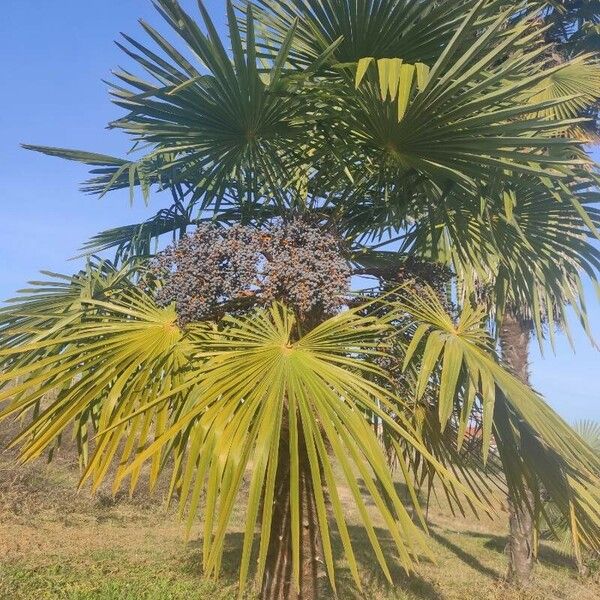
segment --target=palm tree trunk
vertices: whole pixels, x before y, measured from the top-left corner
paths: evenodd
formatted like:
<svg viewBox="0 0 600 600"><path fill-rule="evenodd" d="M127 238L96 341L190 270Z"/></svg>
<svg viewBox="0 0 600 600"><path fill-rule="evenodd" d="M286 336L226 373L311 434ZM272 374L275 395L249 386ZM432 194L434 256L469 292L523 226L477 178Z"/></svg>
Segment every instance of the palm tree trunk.
<svg viewBox="0 0 600 600"><path fill-rule="evenodd" d="M507 580L511 583L520 587L526 586L531 580L534 562L534 534L533 519L529 510L517 507L509 497L509 525L510 529L508 545L509 561ZM526 492L527 502L533 504L533 495L528 488Z"/></svg>
<svg viewBox="0 0 600 600"><path fill-rule="evenodd" d="M508 581L519 586L524 586L528 584L531 578L534 564L534 529L532 512L534 499L532 492L526 487L524 500L529 504L529 509L509 496L508 500L509 514L509 534L508 545L509 565L507 577ZM529 385L528 359L529 355L530 329L526 323L506 311L500 331L500 342L503 358L514 374L524 384Z"/></svg>
<svg viewBox="0 0 600 600"><path fill-rule="evenodd" d="M300 591L297 590L293 579L290 498L290 460L288 436L283 430L280 443L278 465L276 477L273 517L265 572L263 577L261 595L261 600L317 600L320 546L320 538L312 482L307 454L303 437L299 431L299 466L301 525L300 540L301 565L300 574Z"/></svg>

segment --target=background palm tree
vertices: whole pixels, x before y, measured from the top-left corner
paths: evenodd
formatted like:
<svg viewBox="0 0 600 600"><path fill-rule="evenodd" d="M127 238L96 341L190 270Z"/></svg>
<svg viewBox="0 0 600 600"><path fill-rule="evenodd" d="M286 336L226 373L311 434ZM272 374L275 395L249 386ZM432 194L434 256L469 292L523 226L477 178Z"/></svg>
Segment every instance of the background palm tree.
<svg viewBox="0 0 600 600"><path fill-rule="evenodd" d="M596 140L598 133L600 67L597 62L597 53L600 48L600 7L592 2L567 2L551 2L543 15L543 21L548 27L545 38L552 43L553 59L557 62L588 53L593 60L574 65L561 74L553 75L548 82L540 85L540 91L536 99L566 95L571 91L577 94L573 101L558 109L562 116L582 116L588 119L585 123L576 126L573 133L587 140ZM510 560L509 579L521 585L528 582L532 573L535 542L533 521L529 515L514 509L511 502L509 549ZM530 323L525 319L506 314L499 333L504 355L510 365L518 365L516 371L522 374L521 379L527 384L528 330Z"/></svg>
<svg viewBox="0 0 600 600"><path fill-rule="evenodd" d="M527 366L530 330L534 325L540 341L543 335L542 324L545 315L548 319L549 329L553 343L555 314L559 313L558 324L564 328L569 328L564 313L564 303L574 306L589 334L585 312L572 302L581 285L575 273L564 278L564 272L551 275L545 266L541 275L543 293L531 295L544 253L552 263L565 250L556 245L550 254L539 246L535 248L536 266L531 263L533 247L527 250L513 263L530 272L517 272L510 266L496 270L488 265L481 268L480 248L463 249L463 255L458 259L469 266L457 269L471 279L470 269L476 266L476 280L485 281L493 271L497 289L508 284L509 288L499 295L500 304L496 306L499 337L505 360L519 374L522 381L528 384ZM597 51L599 14L597 5L590 2L548 2L541 14L540 22L547 27L544 36L550 44L548 59L557 64L576 57L585 59L555 73L539 84L539 91L531 97L532 101L563 97L564 101L544 111L549 118L586 117L586 122L570 126L570 135L587 141L596 139L600 73L595 55L585 53ZM539 232L543 231L548 240L557 233L561 239L567 239L586 227L575 213L553 221L536 219L530 209L523 224L523 214L514 216L512 212L515 190L503 190L506 206L506 220L515 221L511 243L502 233L488 231L488 240L499 240L494 249L506 258L512 255L520 237L531 241L538 237L531 227L533 217ZM530 578L535 550L533 515L530 511L520 511L515 503L511 502L509 553L510 558L509 579L519 584L526 584ZM583 256L576 251L567 256L567 261L591 274L595 268L581 263ZM506 300L516 288L518 298L513 298L502 315ZM516 202L518 211L523 213L523 198ZM589 194L590 190L585 185L580 187L579 193ZM533 509L533 497L529 494L529 503ZM547 191L537 190L542 198ZM569 94L574 94L572 99L565 98ZM490 256L498 253L488 251ZM526 200L525 206L532 204Z"/></svg>
<svg viewBox="0 0 600 600"><path fill-rule="evenodd" d="M431 228L426 224L413 232L411 251L451 264L462 284L462 293L468 296L474 294L488 304L500 343L504 361L523 382L528 385L528 350L532 331L536 332L541 347L548 336L553 346L556 328L561 328L569 334L569 326L565 307L570 305L591 337L585 310L585 302L581 295L582 283L579 273L588 273L594 281L600 255L584 219L573 206L558 202L544 187L531 187L531 182L522 182L511 189L511 197L518 198L508 214L498 217L482 211L472 212L456 201L452 206L455 212L432 249ZM534 519L535 502L529 493L529 508L521 511L512 502L509 579L521 584L526 583L530 576L535 552ZM598 227L597 191L579 183L575 191L594 227ZM467 239L459 232L467 229L471 235ZM514 549L522 549L522 555Z"/></svg>

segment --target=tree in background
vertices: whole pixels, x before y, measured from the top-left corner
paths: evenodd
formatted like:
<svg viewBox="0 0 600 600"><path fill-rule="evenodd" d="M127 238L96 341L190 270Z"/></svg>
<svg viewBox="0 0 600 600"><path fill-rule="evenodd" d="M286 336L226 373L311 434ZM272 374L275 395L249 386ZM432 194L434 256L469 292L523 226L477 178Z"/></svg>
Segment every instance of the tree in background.
<svg viewBox="0 0 600 600"><path fill-rule="evenodd" d="M543 323L547 323L552 344L556 325L569 332L564 307L571 305L591 337L585 314L578 272L593 273L597 266L597 252L581 253L587 231L597 232L597 214L587 221L596 211L597 195L594 184L586 183L584 176L575 193L588 207L584 213L560 204L543 188L525 190L522 183L503 187L503 181L493 193L504 198L506 214L499 220L484 211L473 213L455 205L452 209L463 214L448 230L445 250L431 249L432 237L415 245L414 249L453 265L468 292L494 283L495 290L486 289L486 296L497 322L497 332L505 360L527 385L530 334L534 328L540 341L544 336ZM536 2L544 6L539 23L545 27L547 64L558 65L577 59L538 84L535 93L527 98L533 102L563 98L560 103L543 111L542 115L551 119L578 118L582 120L570 125L568 135L589 143L597 139L600 80L600 68L597 62L599 11L597 2ZM509 580L522 585L530 580L535 552L534 499L530 491L527 495L531 510L521 511L517 502L510 502ZM461 226L478 233L468 240L454 230ZM448 225L455 218L456 213L444 219ZM526 241L536 247L521 246L520 241ZM486 232L482 233L482 222L487 220Z"/></svg>
<svg viewBox="0 0 600 600"><path fill-rule="evenodd" d="M180 39L175 46L151 26L142 22L153 48L126 36L125 50L145 75L119 71L112 98L127 114L111 125L130 134L141 156L136 160L37 146L38 151L91 164L94 176L85 189L102 194L114 189L166 192L168 206L144 223L102 232L85 246L90 253L114 250L114 262L95 260L82 273L40 284L1 312L2 416L31 416L31 422L15 440L27 461L52 448L72 423L84 466L83 480L99 486L116 463L115 487L128 477L133 490L147 462L153 485L162 473L171 473L170 493L177 496L191 526L201 507L204 516L203 561L206 574L218 575L229 521L244 479L250 484L239 583L245 589L256 539L262 598L318 597L320 564L336 588L331 530L337 531L357 586L362 584L332 465L338 463L383 573L391 574L363 495L369 496L391 534L401 564L409 571L417 554L426 552L425 522L415 490L421 468L438 477L452 501L481 512L493 510L489 489L460 465L459 446L474 415L482 422L482 461L496 439L512 499L525 508L527 487L541 481L571 525L575 544L599 547L598 456L534 393L501 366L488 327L488 310L473 293L459 296L454 307L427 285L413 286L415 275L397 276L407 265L404 255L380 251L397 236L405 240L428 227L434 247L448 225L465 248L481 233L496 264L527 276L522 263L506 260L487 236L490 227L521 208L518 185L539 189L577 214L577 239L594 232L593 215L579 200L594 184L593 165L572 130L573 120L545 113L569 102L566 98L534 99L544 81L583 59L550 65L536 15L515 16L522 4L488 0L433 3L393 0L378 2L261 1L228 8L229 52L200 2L201 26L173 0L159 0L159 11ZM575 249L579 261L549 263L542 253L540 269L598 270L593 247L584 241ZM411 493L414 521L398 496L380 437L387 440ZM349 294L351 274L383 274L384 285L370 299ZM536 246L511 223L516 253ZM460 227L462 210L484 225L479 231ZM153 244L167 235L174 243L158 255ZM534 297L546 289L536 274ZM51 389L57 396L49 403L43 399Z"/></svg>
<svg viewBox="0 0 600 600"><path fill-rule="evenodd" d="M573 94L573 99L548 111L551 118L582 117L586 120L574 126L570 134L587 142L595 142L598 138L598 112L600 108L600 66L597 61L600 48L600 5L595 1L580 1L548 2L549 6L543 14L542 23L548 27L545 34L546 40L551 43L551 60L560 65L575 57L583 59L579 64L570 66L560 74L556 73L540 86L534 100L546 99ZM537 310L528 306L520 307L514 304L504 316L499 333L504 358L513 368L524 383L528 384L527 368L529 339L532 322L528 314ZM521 511L511 502L509 549L510 563L508 579L522 585L528 582L531 576L535 551L535 541L533 516L527 512ZM576 279L571 278L566 281L567 287L574 288ZM555 307L548 307L547 314L551 314ZM530 502L533 508L533 494L529 494Z"/></svg>
<svg viewBox="0 0 600 600"><path fill-rule="evenodd" d="M591 337L586 315L580 273L588 273L594 281L599 263L600 253L594 244L593 230L585 224L588 217L591 221L591 228L597 228L600 223L597 207L598 192L586 183L576 184L573 190L585 211L585 219L573 205L560 202L543 186L532 187L529 181L521 180L505 197L507 212L503 215L492 215L488 210L471 212L459 199L451 204L452 216L445 219L449 226L442 229L434 244L431 235L432 228L425 222L413 232L409 250L452 266L461 285L463 295L476 297L487 306L501 345L503 358L522 381L528 385L528 350L531 334L534 330L543 349L545 338L549 338L552 346L558 327L569 333L566 306L571 307ZM517 534L522 531L521 524L529 531L518 546L522 551L519 573L511 558L510 572L513 580L523 585L529 578L535 552L536 505L535 498L528 494L530 508L517 518L513 511L512 522ZM528 487L536 491L539 483L529 480ZM461 233L466 230L470 232L468 239ZM520 452L526 453L526 443Z"/></svg>

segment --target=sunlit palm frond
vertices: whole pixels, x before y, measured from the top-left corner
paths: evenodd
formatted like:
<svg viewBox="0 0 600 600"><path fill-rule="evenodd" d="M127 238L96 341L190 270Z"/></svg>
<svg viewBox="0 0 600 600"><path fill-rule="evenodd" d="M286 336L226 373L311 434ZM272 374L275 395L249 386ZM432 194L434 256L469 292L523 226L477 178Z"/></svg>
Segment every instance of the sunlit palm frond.
<svg viewBox="0 0 600 600"><path fill-rule="evenodd" d="M12 443L21 447L23 461L37 458L72 424L85 461L83 480L91 479L95 489L112 474L111 465L116 461L115 486L131 475L131 488L135 488L145 463L150 461L150 482L154 485L162 471L171 471L171 493L177 492L183 510L188 509L190 527L204 497L204 561L207 572L219 573L225 533L243 480L249 479L249 495L241 576L242 588L248 574L256 524L260 523L259 575L264 568L271 524L274 481L281 440L289 446L291 515L299 516L299 452L304 452L312 481L326 566L332 582L334 577L328 506L356 581L361 583L331 457L340 465L342 479L358 509L379 564L389 579L388 557L384 553L363 495L367 493L392 535L401 562L408 570L419 553L427 552L422 535L398 497L383 449L364 414L374 414L443 479L476 505L480 501L427 450L408 421L388 417L403 402L373 380L373 375L386 376L375 364L360 357L378 354L382 334L390 328L387 320L346 311L303 333L287 308L277 305L241 318L226 317L219 327L202 322L180 329L173 308L160 308L137 286L114 287L108 298L68 296L60 305L68 305L69 322L55 308L57 299L32 295L3 314L2 340L13 340L0 351L2 366L0 401L6 402L0 417L17 416L32 419ZM294 561L299 561L299 521L293 521ZM47 333L36 331L38 322L47 328Z"/></svg>
<svg viewBox="0 0 600 600"><path fill-rule="evenodd" d="M534 323L540 343L544 338L543 324L547 324L552 344L557 325L568 331L565 304L573 307L590 336L581 281L586 278L596 284L600 270L600 253L596 241L600 220L596 205L598 198L593 179L583 178L579 182L553 190L543 182L525 177L497 184L475 204L457 190L446 196L420 220L404 240L407 250L450 265L457 275L467 294L477 291L486 295L491 307L501 316L506 306L517 306Z"/></svg>
<svg viewBox="0 0 600 600"><path fill-rule="evenodd" d="M486 456L493 439L498 449L511 496L523 502L523 485L536 489L538 480L555 500L562 513L570 521L574 542L595 549L600 548L600 459L593 449L550 408L538 394L523 384L500 365L495 356L493 344L481 322L485 319L485 309L473 310L467 305L458 321L454 322L444 309L435 293L421 293L406 295L397 303L397 309L406 311L415 321L415 333L406 349L404 360L406 365L418 360L417 394L422 394L434 372L439 372L439 417L442 430L453 414L460 414L460 421L469 421L476 397L481 401L482 425L482 450Z"/></svg>
<svg viewBox="0 0 600 600"><path fill-rule="evenodd" d="M172 309L159 309L130 283L94 277L106 286L97 293L79 292L79 281L73 280L62 289L50 282L51 293L46 293L44 288L32 290L32 295L4 311L2 318L1 383L0 401L9 401L1 416L34 414L37 418L17 436L15 443L26 443L23 460L36 458L53 444L68 426L75 422L75 434L88 476L92 476L96 485L102 480L119 446L118 438L96 445L93 458L88 462L90 432L104 427L107 422L123 411L132 410L145 394L161 394L179 380L187 346L175 324L176 315Z"/></svg>
<svg viewBox="0 0 600 600"><path fill-rule="evenodd" d="M401 57L408 62L421 62L433 64L450 40L465 14L476 3L472 0L459 0L455 2L422 2L411 0L383 0L376 2L369 0L332 0L325 2L318 0L259 0L252 4L258 19L265 31L261 31L267 44L279 44L296 20L298 32L290 53L290 61L299 65L310 65L331 44L341 38L341 42L330 57L329 65L353 63L364 57L386 58ZM247 2L238 2L242 10L247 6ZM490 6L487 16L494 10ZM465 47L469 43L465 37Z"/></svg>
<svg viewBox="0 0 600 600"><path fill-rule="evenodd" d="M560 101L557 104L541 111L540 115L554 120L568 120L579 116L588 117L588 112L597 105L600 100L600 64L592 60L591 56L579 56L540 82L529 94L529 101L534 104L554 100ZM575 132L588 142L590 136L585 137L588 123L584 122L575 127ZM593 120L593 114L589 113L589 118ZM597 125L593 122L592 129Z"/></svg>

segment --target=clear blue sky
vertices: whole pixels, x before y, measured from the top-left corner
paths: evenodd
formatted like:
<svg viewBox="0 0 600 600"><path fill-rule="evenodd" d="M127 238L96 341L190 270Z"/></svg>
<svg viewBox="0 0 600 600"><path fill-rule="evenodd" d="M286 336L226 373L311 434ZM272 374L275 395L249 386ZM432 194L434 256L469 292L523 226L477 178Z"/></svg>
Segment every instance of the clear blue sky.
<svg viewBox="0 0 600 600"><path fill-rule="evenodd" d="M111 68L131 64L113 43L121 31L141 37L137 19L142 17L160 26L161 20L148 0L3 0L0 28L0 53L3 63L3 92L0 98L2 209L0 224L0 299L8 298L42 269L71 272L77 268L77 263L68 261L85 240L98 231L116 225L138 221L160 208L160 196L153 197L147 209L140 201L130 208L127 194L114 194L100 200L80 193L77 186L86 174L84 167L22 150L18 145L23 142L68 147L121 155L128 149L126 138L117 133L104 130L106 123L121 113L108 102L106 86L101 80L109 77ZM542 360L534 345L532 371L534 385L562 415L570 421L583 418L600 419L600 393L596 378L600 373L600 353L592 349L584 334L575 324L574 331L577 354L573 353L564 339L560 339L555 357L550 350ZM600 307L590 288L589 309L596 335L600 340ZM206 0L217 24L223 24L225 0ZM182 4L194 10L195 1L182 0Z"/></svg>

